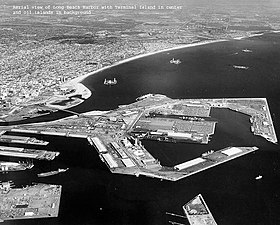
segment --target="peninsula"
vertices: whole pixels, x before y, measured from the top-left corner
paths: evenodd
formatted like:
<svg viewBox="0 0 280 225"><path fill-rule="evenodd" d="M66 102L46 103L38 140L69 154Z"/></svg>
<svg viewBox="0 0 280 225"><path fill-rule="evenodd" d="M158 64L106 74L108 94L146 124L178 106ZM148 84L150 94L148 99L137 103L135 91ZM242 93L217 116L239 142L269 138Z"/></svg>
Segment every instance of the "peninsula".
<svg viewBox="0 0 280 225"><path fill-rule="evenodd" d="M154 158L148 150L141 143L141 139L151 139L156 141L196 143L199 144L207 144L210 138L215 132L215 127L217 122L210 117L210 112L212 108L225 108L239 112L250 116L251 126L251 131L256 135L258 135L273 143L277 143L277 139L269 109L268 104L265 98L206 99L171 99L163 95L155 94L148 94L137 98L137 102L127 105L123 105L116 109L100 114L87 113L57 121L35 124L30 124L6 127L2 127L1 130L15 132L53 135L86 138L96 151L100 158L108 167L112 173L125 174L138 176L143 175L168 180L175 181L202 171L257 150L258 148L254 146L249 147L235 146L231 146L221 149L210 149L199 157L186 162L181 163L172 167L162 166L160 161Z"/></svg>

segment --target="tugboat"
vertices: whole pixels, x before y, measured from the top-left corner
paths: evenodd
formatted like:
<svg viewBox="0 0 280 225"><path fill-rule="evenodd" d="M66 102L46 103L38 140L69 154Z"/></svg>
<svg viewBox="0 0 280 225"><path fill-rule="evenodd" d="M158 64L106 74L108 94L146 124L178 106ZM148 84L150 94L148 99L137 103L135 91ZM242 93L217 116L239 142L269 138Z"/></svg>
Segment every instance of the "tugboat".
<svg viewBox="0 0 280 225"><path fill-rule="evenodd" d="M181 63L180 59L176 59L176 61L173 57L170 61L171 64L176 64L177 65Z"/></svg>
<svg viewBox="0 0 280 225"><path fill-rule="evenodd" d="M55 175L59 173L65 172L70 168L62 169L59 168L58 170L54 171L47 172L43 173L37 174L38 177L45 177Z"/></svg>
<svg viewBox="0 0 280 225"><path fill-rule="evenodd" d="M233 65L233 68L239 69L243 69L246 70L250 67L239 65Z"/></svg>
<svg viewBox="0 0 280 225"><path fill-rule="evenodd" d="M104 81L104 85L108 85L109 86L118 84L117 83L117 82L116 78L113 78L113 80L107 79L109 80L105 79Z"/></svg>

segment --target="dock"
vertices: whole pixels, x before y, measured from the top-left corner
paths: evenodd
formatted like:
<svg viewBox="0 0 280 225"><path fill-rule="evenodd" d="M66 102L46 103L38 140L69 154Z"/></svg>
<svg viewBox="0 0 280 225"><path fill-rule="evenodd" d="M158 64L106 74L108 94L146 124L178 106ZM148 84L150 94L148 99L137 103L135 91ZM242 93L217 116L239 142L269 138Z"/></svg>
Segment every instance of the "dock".
<svg viewBox="0 0 280 225"><path fill-rule="evenodd" d="M139 176L145 176L172 181L176 181L214 167L255 151L259 148L251 145L247 147L237 146L229 146L223 149L207 149L207 153L185 162L183 160L178 165L166 166L162 166L160 160L156 159L145 147L141 142L144 139L159 141L176 143L181 142L185 144L192 143L207 145L215 133L216 126L219 126L219 121L211 117L210 111L214 108L220 108L227 109L248 115L250 116L251 125L251 129L254 135L258 135L273 143L277 143L277 137L274 128L267 101L265 98L231 98L209 99L172 99L162 95L155 94L151 95L147 95L130 104L120 106L116 109L102 113L92 112L86 116L82 114L78 117L74 117L43 123L1 127L0 132L9 132L30 133L40 135L49 135L67 137L83 138L87 140L100 159L108 168L112 173ZM11 156L38 158L38 152L19 149L0 149L0 154Z"/></svg>
<svg viewBox="0 0 280 225"><path fill-rule="evenodd" d="M198 194L198 195L184 205L182 206L184 214L185 215L179 215L174 213L166 212L166 216L167 215L171 218L168 222L171 224L175 224L186 225L186 223L188 219L188 224L193 225L217 225L217 224L213 216L204 199L201 194Z"/></svg>
<svg viewBox="0 0 280 225"><path fill-rule="evenodd" d="M41 184L37 184L33 186L29 186L22 188L17 188L5 187L0 185L0 220L4 221L8 220L29 219L44 218L57 217L59 212L60 197L61 195L62 187L61 185Z"/></svg>
<svg viewBox="0 0 280 225"><path fill-rule="evenodd" d="M201 194L199 194L194 198L183 206L183 210L191 225L217 225L217 224L212 214L203 198Z"/></svg>

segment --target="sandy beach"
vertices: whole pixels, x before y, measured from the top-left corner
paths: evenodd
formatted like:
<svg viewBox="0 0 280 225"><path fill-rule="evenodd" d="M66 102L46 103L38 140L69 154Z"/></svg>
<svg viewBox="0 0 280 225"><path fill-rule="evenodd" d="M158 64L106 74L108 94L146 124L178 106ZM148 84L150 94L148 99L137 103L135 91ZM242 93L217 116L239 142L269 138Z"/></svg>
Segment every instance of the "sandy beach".
<svg viewBox="0 0 280 225"><path fill-rule="evenodd" d="M208 44L222 42L229 41L229 39L220 39L216 40L210 40L187 44L175 46L175 47L165 49L157 51L139 55L128 58L115 63L113 65L107 66L86 74L73 79L61 85L61 88L64 88L75 89L75 92L68 95L62 96L53 96L48 102L50 107L50 103L56 100L69 98L70 97L74 95L81 95L83 99L88 99L91 95L92 94L90 90L84 85L81 82L88 77L95 74L118 65L137 59L156 54L170 51L180 49L194 47ZM263 33L259 34L253 34L248 36L238 37L234 38L234 40L240 40L251 37L264 35L263 34ZM82 100L79 102L73 102L73 106L72 104L71 107L81 104L83 102ZM69 108L69 106L67 107L59 106L58 109L64 109ZM275 33L280 31L274 31Z"/></svg>
<svg viewBox="0 0 280 225"><path fill-rule="evenodd" d="M89 76L93 75L99 72L110 68L127 62L137 59L152 55L173 50L191 47L199 46L213 43L229 41L225 39L218 39L220 40L203 41L201 42L188 44L176 46L176 47L164 49L162 50L144 54L139 55L128 58L115 63L115 64L101 68L97 70L92 72L78 77L73 79L63 85L71 84L73 83L73 84L81 82Z"/></svg>
<svg viewBox="0 0 280 225"><path fill-rule="evenodd" d="M68 95L60 95L54 96L48 100L46 105L50 107L60 109L64 109L76 106L82 103L84 101L77 101L72 103L72 104L65 106L61 106L57 105L55 106L51 104L53 102L70 98L72 96L77 95L81 95L83 99L88 99L91 95L92 94L90 90L84 85L81 82L88 77L95 74L99 72L110 68L130 61L148 56L164 52L172 51L173 50L186 48L204 45L213 43L229 41L225 39L220 39L218 40L204 41L196 43L187 44L165 49L158 51L153 52L139 55L125 59L121 61L115 63L115 64L101 68L97 70L78 77L71 80L61 85L60 87L63 88L75 89L75 92Z"/></svg>

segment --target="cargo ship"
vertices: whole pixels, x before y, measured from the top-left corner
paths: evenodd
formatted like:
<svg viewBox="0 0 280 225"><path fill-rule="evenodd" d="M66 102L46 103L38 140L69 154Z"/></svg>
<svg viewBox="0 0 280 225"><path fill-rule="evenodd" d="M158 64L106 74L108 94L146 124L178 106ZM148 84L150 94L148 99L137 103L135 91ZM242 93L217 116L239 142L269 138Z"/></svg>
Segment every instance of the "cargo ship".
<svg viewBox="0 0 280 225"><path fill-rule="evenodd" d="M34 145L38 145L45 146L49 144L49 142L41 140L31 137L18 136L8 135L1 135L0 138L0 142L12 143L27 144Z"/></svg>
<svg viewBox="0 0 280 225"><path fill-rule="evenodd" d="M47 172L43 173L37 174L38 177L45 177L54 175L65 172L70 168L62 169L59 168L58 170L54 171Z"/></svg>
<svg viewBox="0 0 280 225"><path fill-rule="evenodd" d="M0 147L0 155L4 156L15 157L29 158L33 159L46 160L52 160L61 153L57 152L55 152L43 150L31 149L19 147L1 146Z"/></svg>
<svg viewBox="0 0 280 225"><path fill-rule="evenodd" d="M31 162L12 162L0 161L0 172L5 172L20 171L33 168L34 164Z"/></svg>

